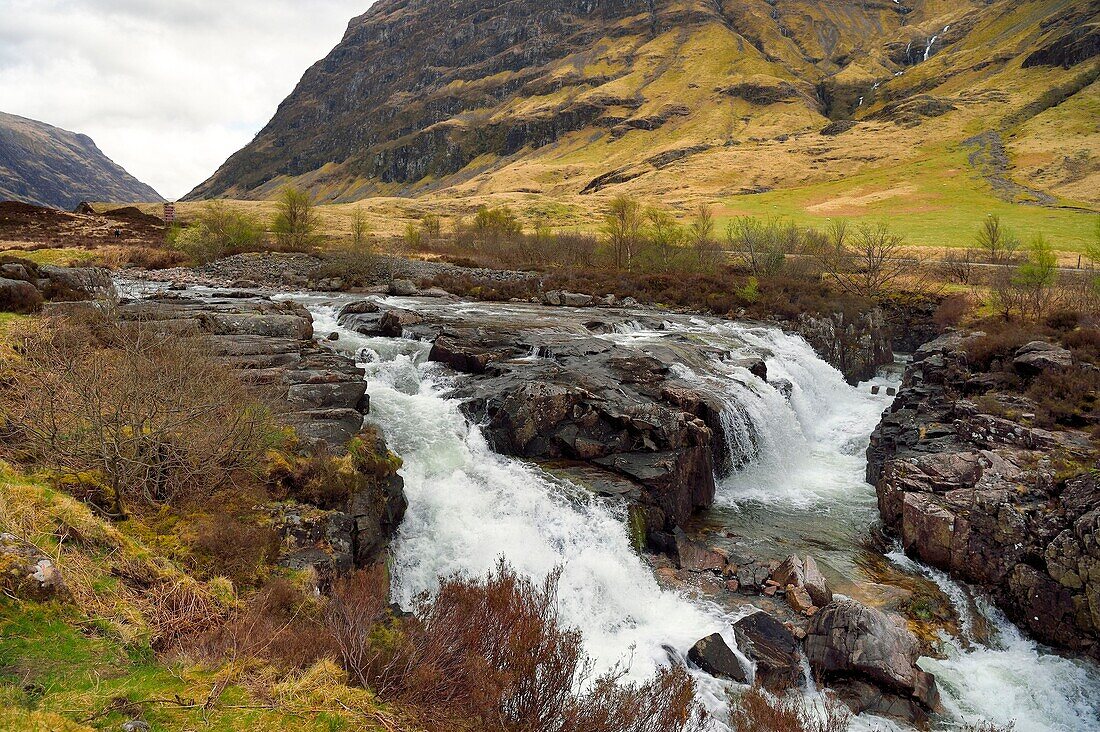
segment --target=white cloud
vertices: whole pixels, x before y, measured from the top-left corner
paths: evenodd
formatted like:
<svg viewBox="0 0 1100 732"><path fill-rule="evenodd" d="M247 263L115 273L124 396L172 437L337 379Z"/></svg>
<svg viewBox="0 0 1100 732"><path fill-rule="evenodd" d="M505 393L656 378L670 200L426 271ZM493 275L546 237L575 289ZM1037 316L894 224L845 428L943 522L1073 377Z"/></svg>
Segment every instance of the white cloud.
<svg viewBox="0 0 1100 732"><path fill-rule="evenodd" d="M248 142L267 122L307 68L335 46L352 18L366 11L374 0L43 0L0 0L0 110L89 135L109 157L171 199L179 197L207 178L231 154Z"/></svg>

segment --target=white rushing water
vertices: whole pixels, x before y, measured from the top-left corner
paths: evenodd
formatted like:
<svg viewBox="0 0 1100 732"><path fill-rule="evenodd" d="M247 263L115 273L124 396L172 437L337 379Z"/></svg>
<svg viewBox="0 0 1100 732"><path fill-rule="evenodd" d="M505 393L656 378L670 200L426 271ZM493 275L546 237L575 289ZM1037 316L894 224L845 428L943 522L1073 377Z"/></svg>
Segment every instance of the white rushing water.
<svg viewBox="0 0 1100 732"><path fill-rule="evenodd" d="M527 464L492 453L477 427L468 424L455 401L447 398L447 375L439 366L425 363L429 344L367 337L336 327L334 307L323 297L300 298L313 311L318 334L338 330L341 338L333 346L354 354L366 366L372 407L370 419L383 427L391 447L402 456L409 508L395 549L395 599L408 607L419 593L435 589L439 575L483 575L503 556L519 571L539 579L561 566L560 608L563 621L582 630L586 649L602 670L628 662L634 679L646 678L659 666L681 658L697 639L718 631L734 646L729 617L719 608L659 587L650 568L631 549L622 509L588 494ZM642 348L674 333L731 356L675 365L676 375L719 390L728 396L724 419L737 441L731 451L753 459L719 483L718 501L736 516L743 511L790 515L793 525L811 534L827 521L863 534L875 515L874 489L863 480L867 439L890 400L885 387L896 386L896 375L852 388L801 339L767 326L682 319L653 330L635 324L603 337ZM960 610L964 638L944 638L945 659L920 662L940 680L948 716L936 727L955 730L966 721L1016 722L1016 732L1039 732L1099 729L1100 681L1094 667L1055 656L1022 637L1012 625L943 576L897 555L890 556L902 569L934 579ZM699 673L702 698L713 712L722 710L725 685ZM998 639L984 646L971 637L975 611L988 616ZM771 386L752 376L735 358L754 354L765 357ZM897 729L884 719L859 719L856 729ZM855 555L854 539L842 538L837 554Z"/></svg>

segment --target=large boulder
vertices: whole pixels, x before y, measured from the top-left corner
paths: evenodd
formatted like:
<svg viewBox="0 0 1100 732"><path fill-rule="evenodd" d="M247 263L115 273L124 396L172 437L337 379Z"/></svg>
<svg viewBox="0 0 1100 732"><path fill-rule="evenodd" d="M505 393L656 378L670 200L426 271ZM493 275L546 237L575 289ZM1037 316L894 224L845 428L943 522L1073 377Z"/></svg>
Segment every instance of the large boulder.
<svg viewBox="0 0 1100 732"><path fill-rule="evenodd" d="M740 683L747 683L750 675L741 660L725 641L720 634L715 633L697 642L690 650L688 654L688 660L705 672L713 676L734 681Z"/></svg>
<svg viewBox="0 0 1100 732"><path fill-rule="evenodd" d="M55 599L67 599L69 594L61 573L53 560L32 544L28 543L9 533L0 533L0 587L7 593L19 599L43 602Z"/></svg>
<svg viewBox="0 0 1100 732"><path fill-rule="evenodd" d="M772 692L781 692L799 685L803 675L798 641L793 634L782 622L765 612L757 612L736 622L733 627L739 648L756 664L755 681Z"/></svg>
<svg viewBox="0 0 1100 732"><path fill-rule="evenodd" d="M110 272L104 268L94 267L60 267L45 265L39 265L37 274L46 281L41 288L46 297L51 300L102 300L117 301L118 293Z"/></svg>
<svg viewBox="0 0 1100 732"><path fill-rule="evenodd" d="M811 668L825 680L855 681L875 687L889 703L875 702L875 706L854 710L858 712L868 711L902 717L909 720L921 720L939 707L939 696L934 677L916 666L920 648L919 642L913 634L881 611L844 598L827 606L810 621L804 647Z"/></svg>
<svg viewBox="0 0 1100 732"><path fill-rule="evenodd" d="M1074 363L1072 354L1069 350L1045 341L1034 341L1023 346L1016 353L1012 364L1018 373L1027 376L1033 376L1046 371L1070 369Z"/></svg>
<svg viewBox="0 0 1100 732"><path fill-rule="evenodd" d="M44 299L39 289L29 282L4 277L0 277L0 311L25 314L36 312L42 307Z"/></svg>

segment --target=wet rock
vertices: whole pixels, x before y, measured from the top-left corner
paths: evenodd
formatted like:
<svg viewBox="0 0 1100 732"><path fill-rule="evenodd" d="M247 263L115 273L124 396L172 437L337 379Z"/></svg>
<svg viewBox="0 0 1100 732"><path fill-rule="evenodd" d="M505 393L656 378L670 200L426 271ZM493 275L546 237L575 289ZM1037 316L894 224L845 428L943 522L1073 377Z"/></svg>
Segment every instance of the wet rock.
<svg viewBox="0 0 1100 732"><path fill-rule="evenodd" d="M719 634L715 633L699 641L689 650L688 657L689 661L705 672L713 676L734 681L740 683L747 683L749 676L747 671L742 662Z"/></svg>
<svg viewBox="0 0 1100 732"><path fill-rule="evenodd" d="M758 378L766 382L768 378L768 372L766 362L761 358L752 358L748 359L743 359L733 362L733 364L744 368Z"/></svg>
<svg viewBox="0 0 1100 732"><path fill-rule="evenodd" d="M710 572L721 573L727 563L725 557L701 543L690 538L679 528L674 533L676 548L676 557L679 568L694 572Z"/></svg>
<svg viewBox="0 0 1100 732"><path fill-rule="evenodd" d="M43 553L35 546L9 533L0 533L0 587L7 593L19 599L43 602L56 599L61 600L68 599L69 593L60 571L51 558Z"/></svg>
<svg viewBox="0 0 1100 732"><path fill-rule="evenodd" d="M788 586L785 593L785 597L789 606L798 613L805 615L812 615L818 611L805 587Z"/></svg>
<svg viewBox="0 0 1100 732"><path fill-rule="evenodd" d="M833 593L828 582L819 569L817 564L812 556L807 555L804 562L804 586L814 605L822 608L833 601Z"/></svg>
<svg viewBox="0 0 1100 732"><path fill-rule="evenodd" d="M849 383L854 385L873 377L880 367L893 362L893 354L889 329L882 312L877 309L853 316L838 312L827 317L802 314L790 327L804 337L822 359L842 372Z"/></svg>
<svg viewBox="0 0 1100 732"><path fill-rule="evenodd" d="M891 713L910 721L920 721L939 707L939 697L934 677L918 668L916 662L920 652L919 642L913 634L879 610L867 607L853 600L840 600L825 607L811 620L804 643L805 652L812 669L826 680L852 681L872 686L882 695L891 699L889 703L878 702L880 713Z"/></svg>
<svg viewBox="0 0 1100 732"><path fill-rule="evenodd" d="M756 664L755 681L773 692L782 692L800 684L803 676L798 641L792 633L782 622L765 612L757 612L736 622L733 626L739 649Z"/></svg>
<svg viewBox="0 0 1100 732"><path fill-rule="evenodd" d="M341 308L338 315L338 319L342 320L351 315L379 313L380 309L378 304L371 300L359 300L347 304Z"/></svg>
<svg viewBox="0 0 1100 732"><path fill-rule="evenodd" d="M1045 643L1100 658L1100 616L1089 609L1098 605L1089 599L1100 596L1100 575L1081 566L1090 562L1097 534L1090 515L1100 497L1096 477L1086 472L1067 480L1058 476L1050 457L1085 463L1092 448L1087 436L1071 430L1052 432L982 412L977 403L958 398L959 394L976 393L1013 399L1018 386L991 372L972 372L965 346L970 336L956 332L924 345L915 353L898 398L874 432L868 452L868 479L876 485L880 514L888 530L899 537L907 553L966 582L981 586L1012 619ZM1029 377L1046 368L1081 369L1064 350L1042 341L1019 348L1009 367Z"/></svg>
<svg viewBox="0 0 1100 732"><path fill-rule="evenodd" d="M1013 365L1017 372L1025 376L1033 376L1046 371L1070 369L1074 364L1073 356L1069 350L1044 341L1034 341L1023 346L1016 352Z"/></svg>
<svg viewBox="0 0 1100 732"><path fill-rule="evenodd" d="M804 582L804 569L802 561L796 556L792 555L786 558L772 573L770 579L774 581L779 587L786 587L789 585L798 586L802 586Z"/></svg>

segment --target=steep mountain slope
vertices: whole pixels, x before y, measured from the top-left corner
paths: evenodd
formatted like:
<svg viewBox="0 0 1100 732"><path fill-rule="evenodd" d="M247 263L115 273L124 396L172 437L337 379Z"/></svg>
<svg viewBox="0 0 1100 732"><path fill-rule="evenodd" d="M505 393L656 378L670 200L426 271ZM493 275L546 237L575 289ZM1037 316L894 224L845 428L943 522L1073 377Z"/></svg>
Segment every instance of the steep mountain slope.
<svg viewBox="0 0 1100 732"><path fill-rule="evenodd" d="M265 129L190 196L264 198L290 178L310 187L322 200L349 200L380 195L578 194L607 188L639 191L674 198L687 192L723 196L837 179L868 168L893 165L946 143L975 148L972 163L1002 198L1049 203L1056 195L1100 202L1100 141L1095 123L1100 44L1095 0L542 0L382 0L351 24L341 44L308 72ZM1045 187L1038 192L1010 180L1012 158L1019 158L1020 172Z"/></svg>
<svg viewBox="0 0 1100 732"><path fill-rule="evenodd" d="M163 201L160 195L149 186L139 181L103 154L89 137L25 118L0 112L0 198L69 210L82 201L140 202Z"/></svg>

